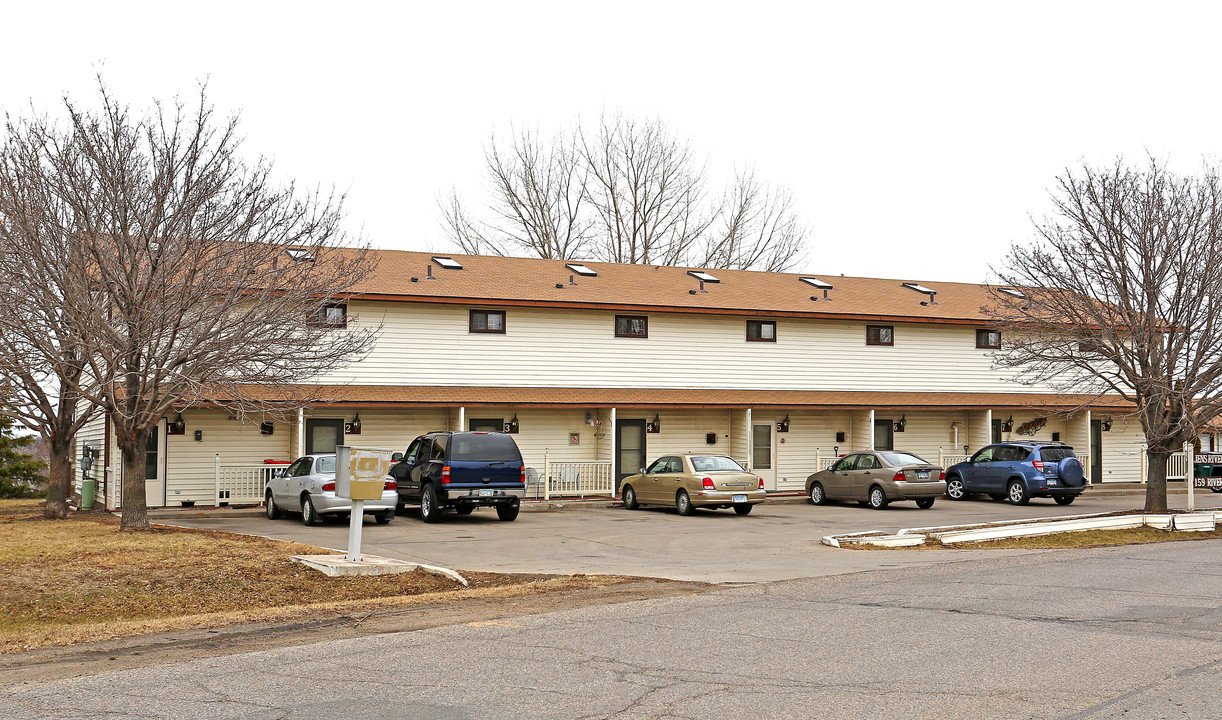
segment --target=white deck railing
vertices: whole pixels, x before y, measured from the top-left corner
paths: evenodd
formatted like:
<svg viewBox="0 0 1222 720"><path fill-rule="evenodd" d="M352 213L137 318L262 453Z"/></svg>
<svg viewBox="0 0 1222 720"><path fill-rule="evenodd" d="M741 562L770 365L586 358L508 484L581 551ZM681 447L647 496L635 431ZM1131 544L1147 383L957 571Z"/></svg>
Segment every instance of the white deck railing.
<svg viewBox="0 0 1222 720"><path fill-rule="evenodd" d="M263 501L267 483L277 471L287 467L286 465L270 465L265 463L233 465L222 465L218 455L215 462L214 479L215 498L214 503L217 507L223 504L256 504Z"/></svg>
<svg viewBox="0 0 1222 720"><path fill-rule="evenodd" d="M544 471L541 481L544 498L559 497L614 496L614 473L612 461L558 462L551 461L545 452Z"/></svg>

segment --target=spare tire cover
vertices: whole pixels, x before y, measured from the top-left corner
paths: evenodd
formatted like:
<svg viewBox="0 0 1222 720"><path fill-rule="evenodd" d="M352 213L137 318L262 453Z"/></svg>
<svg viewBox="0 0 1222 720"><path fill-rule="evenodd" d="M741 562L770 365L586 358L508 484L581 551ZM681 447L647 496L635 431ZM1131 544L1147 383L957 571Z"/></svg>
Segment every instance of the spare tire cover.
<svg viewBox="0 0 1222 720"><path fill-rule="evenodd" d="M1069 485L1076 486L1084 484L1084 469L1080 460L1076 458L1065 458L1058 464L1059 477Z"/></svg>

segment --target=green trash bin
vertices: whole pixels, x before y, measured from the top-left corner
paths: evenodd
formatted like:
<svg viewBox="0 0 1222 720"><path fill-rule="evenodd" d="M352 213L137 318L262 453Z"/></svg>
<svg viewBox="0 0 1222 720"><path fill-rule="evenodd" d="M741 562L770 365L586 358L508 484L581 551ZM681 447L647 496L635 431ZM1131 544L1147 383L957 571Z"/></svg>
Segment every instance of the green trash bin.
<svg viewBox="0 0 1222 720"><path fill-rule="evenodd" d="M1214 464L1195 463L1194 466L1194 476L1199 478L1212 477L1214 472Z"/></svg>
<svg viewBox="0 0 1222 720"><path fill-rule="evenodd" d="M92 510L95 502L96 488L96 481L92 478L87 478L82 481L81 502L81 510Z"/></svg>

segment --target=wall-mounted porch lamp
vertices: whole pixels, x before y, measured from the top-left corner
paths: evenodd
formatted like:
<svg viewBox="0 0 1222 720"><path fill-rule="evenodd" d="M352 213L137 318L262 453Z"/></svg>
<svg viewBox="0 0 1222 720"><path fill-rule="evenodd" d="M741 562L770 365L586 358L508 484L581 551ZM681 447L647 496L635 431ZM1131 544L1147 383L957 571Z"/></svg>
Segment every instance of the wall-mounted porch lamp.
<svg viewBox="0 0 1222 720"><path fill-rule="evenodd" d="M168 434L173 435L185 435L185 421L180 411L176 417L168 426Z"/></svg>
<svg viewBox="0 0 1222 720"><path fill-rule="evenodd" d="M510 421L506 423L505 432L509 434L518 434L520 427L519 421L515 412Z"/></svg>
<svg viewBox="0 0 1222 720"><path fill-rule="evenodd" d="M659 416L656 412L654 417L651 421L647 421L646 426L646 433L660 433L660 420Z"/></svg>
<svg viewBox="0 0 1222 720"><path fill-rule="evenodd" d="M893 432L904 432L906 427L906 415L902 415L900 420L893 424Z"/></svg>
<svg viewBox="0 0 1222 720"><path fill-rule="evenodd" d="M362 434L362 424L359 413L355 413L352 422L345 423L344 430L345 434L349 434L358 435Z"/></svg>
<svg viewBox="0 0 1222 720"><path fill-rule="evenodd" d="M790 419L788 413L783 420L777 422L777 433L784 433L789 432L790 424Z"/></svg>
<svg viewBox="0 0 1222 720"><path fill-rule="evenodd" d="M1001 431L1008 433L1013 431L1014 420L1011 414L1006 420L1001 423Z"/></svg>
<svg viewBox="0 0 1222 720"><path fill-rule="evenodd" d="M1113 424L1113 420L1112 416L1108 416L1108 417L1101 421L1100 426L1101 431L1110 431Z"/></svg>

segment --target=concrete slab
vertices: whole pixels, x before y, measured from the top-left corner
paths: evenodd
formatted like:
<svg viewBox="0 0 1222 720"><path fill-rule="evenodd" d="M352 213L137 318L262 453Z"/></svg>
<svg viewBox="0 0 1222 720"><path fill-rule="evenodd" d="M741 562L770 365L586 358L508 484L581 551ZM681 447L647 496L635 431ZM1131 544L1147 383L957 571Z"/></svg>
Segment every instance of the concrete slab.
<svg viewBox="0 0 1222 720"><path fill-rule="evenodd" d="M459 573L451 569L362 553L360 562L348 561L346 554L329 554L327 555L304 555L292 556L293 559L332 577L395 574L420 569L426 572L451 578L466 586L470 583Z"/></svg>

